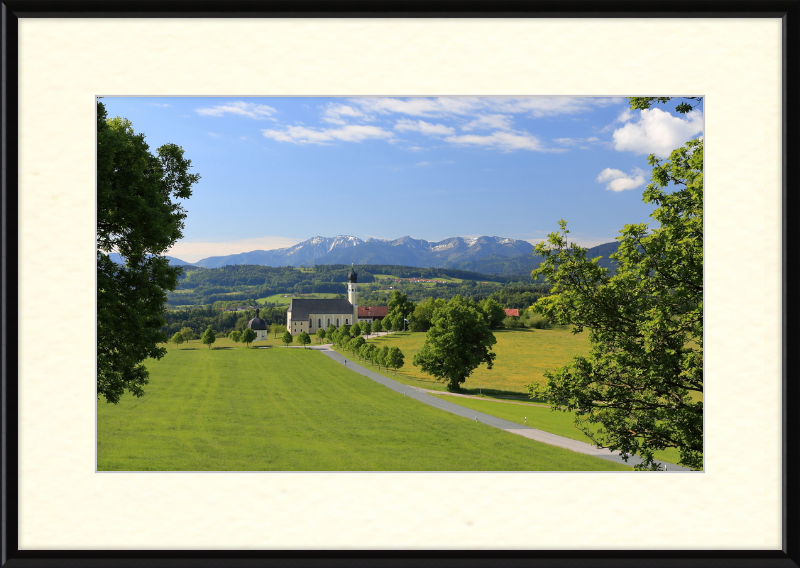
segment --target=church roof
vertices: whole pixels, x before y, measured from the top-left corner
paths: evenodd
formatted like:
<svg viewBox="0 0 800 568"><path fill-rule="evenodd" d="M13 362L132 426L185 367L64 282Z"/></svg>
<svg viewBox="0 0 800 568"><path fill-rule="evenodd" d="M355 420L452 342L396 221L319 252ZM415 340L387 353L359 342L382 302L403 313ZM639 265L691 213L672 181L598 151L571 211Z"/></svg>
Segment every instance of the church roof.
<svg viewBox="0 0 800 568"><path fill-rule="evenodd" d="M257 330L267 330L267 324L262 318L257 317L250 320L247 325L250 329Z"/></svg>
<svg viewBox="0 0 800 568"><path fill-rule="evenodd" d="M291 316L293 320L307 319L310 314L352 314L353 310L352 304L347 299L292 299L287 311L291 312Z"/></svg>
<svg viewBox="0 0 800 568"><path fill-rule="evenodd" d="M388 315L388 306L374 306L376 307L369 306L363 307L359 305L358 312L358 317L384 317Z"/></svg>
<svg viewBox="0 0 800 568"><path fill-rule="evenodd" d="M357 283L357 273L353 270L355 269L351 268L351 271L348 276L348 282L353 283Z"/></svg>

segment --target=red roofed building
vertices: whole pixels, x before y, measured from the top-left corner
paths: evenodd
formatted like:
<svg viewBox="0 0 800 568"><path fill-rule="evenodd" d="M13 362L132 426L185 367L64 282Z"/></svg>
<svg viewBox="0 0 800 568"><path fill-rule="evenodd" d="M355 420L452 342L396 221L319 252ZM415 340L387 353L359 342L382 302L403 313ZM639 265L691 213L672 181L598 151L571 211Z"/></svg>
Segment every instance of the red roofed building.
<svg viewBox="0 0 800 568"><path fill-rule="evenodd" d="M358 322L367 321L371 322L382 319L388 315L388 307L386 306L369 307L359 306L358 309Z"/></svg>
<svg viewBox="0 0 800 568"><path fill-rule="evenodd" d="M504 309L504 311L507 317L519 317L519 313L518 309Z"/></svg>

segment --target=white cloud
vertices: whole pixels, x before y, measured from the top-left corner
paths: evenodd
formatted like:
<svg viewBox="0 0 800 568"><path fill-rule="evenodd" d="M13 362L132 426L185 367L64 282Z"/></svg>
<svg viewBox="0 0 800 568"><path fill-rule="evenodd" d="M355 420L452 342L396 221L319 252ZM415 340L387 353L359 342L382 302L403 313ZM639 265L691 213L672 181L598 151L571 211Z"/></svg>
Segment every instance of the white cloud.
<svg viewBox="0 0 800 568"><path fill-rule="evenodd" d="M454 128L448 127L442 124L432 124L421 120L415 121L405 119L401 119L395 124L394 128L402 132L409 131L416 131L426 135L449 135L455 132Z"/></svg>
<svg viewBox="0 0 800 568"><path fill-rule="evenodd" d="M371 118L359 110L351 106L340 104L329 104L324 111L322 120L331 123L343 125L347 123L341 117L355 118L365 120L371 120Z"/></svg>
<svg viewBox="0 0 800 568"><path fill-rule="evenodd" d="M637 188L645 183L644 171L639 168L634 168L630 175L626 174L619 169L606 168L600 173L596 179L596 183L605 183L607 190L618 192Z"/></svg>
<svg viewBox="0 0 800 568"><path fill-rule="evenodd" d="M449 97L427 98L404 98L372 97L350 99L351 103L369 112L384 114L396 113L422 117L475 114L484 111L499 113L522 113L537 117L584 112L594 107L601 107L624 102L623 98L581 97Z"/></svg>
<svg viewBox="0 0 800 568"><path fill-rule="evenodd" d="M540 140L534 136L527 133L518 133L499 131L486 136L474 135L468 135L452 136L445 138L446 142L462 145L473 145L484 146L504 151L512 151L522 149L534 151L551 151L542 146Z"/></svg>
<svg viewBox="0 0 800 568"><path fill-rule="evenodd" d="M213 137L219 137L220 135L216 133L210 132L208 132L208 136L209 135Z"/></svg>
<svg viewBox="0 0 800 568"><path fill-rule="evenodd" d="M423 161L415 164L416 166L423 167L431 164L431 162Z"/></svg>
<svg viewBox="0 0 800 568"><path fill-rule="evenodd" d="M614 148L619 151L629 151L638 155L651 153L663 158L669 156L671 151L681 146L697 134L703 132L704 123L702 111L694 111L688 114L683 118L674 116L669 113L656 108L641 110L638 122L626 122L632 118L627 118L625 125L613 132Z"/></svg>
<svg viewBox="0 0 800 568"><path fill-rule="evenodd" d="M301 126L287 126L285 131L271 130L262 130L263 136L282 142L289 142L297 144L311 143L316 144L323 144L333 141L360 142L367 139L385 139L394 137L391 132L375 126L361 125L349 125L341 128L322 129L316 130Z"/></svg>
<svg viewBox="0 0 800 568"><path fill-rule="evenodd" d="M166 254L191 263L212 256L223 256L258 250L270 250L289 247L301 242L301 239L295 239L277 236L265 236L255 238L234 240L218 242L195 240L188 241L184 240L178 241Z"/></svg>
<svg viewBox="0 0 800 568"><path fill-rule="evenodd" d="M499 114L486 114L488 115L483 115L462 126L462 130L469 131L477 129L499 129L501 130L510 129L512 122L513 122L510 116Z"/></svg>
<svg viewBox="0 0 800 568"><path fill-rule="evenodd" d="M172 105L164 103L165 104L153 103L148 103L148 105L153 106L165 108L167 107L171 107Z"/></svg>
<svg viewBox="0 0 800 568"><path fill-rule="evenodd" d="M208 108L201 108L195 109L198 114L205 116L222 116L226 114L233 114L255 119L266 119L278 111L272 107L253 103L249 103L242 101L227 103Z"/></svg>

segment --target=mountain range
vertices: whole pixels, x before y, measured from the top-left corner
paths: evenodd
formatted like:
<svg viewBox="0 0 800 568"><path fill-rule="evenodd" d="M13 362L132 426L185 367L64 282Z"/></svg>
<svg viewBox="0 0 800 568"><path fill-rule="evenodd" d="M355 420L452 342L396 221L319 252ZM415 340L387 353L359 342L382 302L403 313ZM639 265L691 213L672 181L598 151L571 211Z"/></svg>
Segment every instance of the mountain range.
<svg viewBox="0 0 800 568"><path fill-rule="evenodd" d="M486 274L505 275L528 274L542 262L541 257L532 254L533 245L526 241L500 237L455 237L436 242L432 242L407 236L395 240L370 238L365 241L353 236L340 235L335 237L315 237L286 248L270 250L258 250L230 255L209 257L190 263L167 255L170 265L216 268L228 265L301 266L344 264L368 265L395 265L415 267L453 268ZM617 249L618 243L612 242L587 249L589 258L601 256L600 265L608 267L612 264L608 256ZM121 264L122 259L115 253L111 253L112 260Z"/></svg>
<svg viewBox="0 0 800 568"><path fill-rule="evenodd" d="M507 238L482 236L475 238L455 237L436 242L432 242L407 236L393 240L369 238L365 241L353 236L340 235L335 237L314 237L290 247L272 250L259 250L225 256L209 257L191 264L207 268L214 268L232 264L248 264L274 266L309 266L317 264L368 264L399 265L418 267L451 267L461 262L475 260L489 256L510 257L531 254L533 247L529 242Z"/></svg>

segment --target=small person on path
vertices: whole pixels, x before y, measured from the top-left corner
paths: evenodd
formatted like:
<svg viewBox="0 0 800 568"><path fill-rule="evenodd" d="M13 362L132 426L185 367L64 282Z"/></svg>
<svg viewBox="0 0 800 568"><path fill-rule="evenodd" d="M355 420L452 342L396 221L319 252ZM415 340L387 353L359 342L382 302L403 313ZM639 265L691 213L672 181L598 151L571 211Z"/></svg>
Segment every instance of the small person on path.
<svg viewBox="0 0 800 568"><path fill-rule="evenodd" d="M344 360L344 365L347 366L347 362L348 361Z"/></svg>

